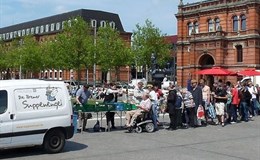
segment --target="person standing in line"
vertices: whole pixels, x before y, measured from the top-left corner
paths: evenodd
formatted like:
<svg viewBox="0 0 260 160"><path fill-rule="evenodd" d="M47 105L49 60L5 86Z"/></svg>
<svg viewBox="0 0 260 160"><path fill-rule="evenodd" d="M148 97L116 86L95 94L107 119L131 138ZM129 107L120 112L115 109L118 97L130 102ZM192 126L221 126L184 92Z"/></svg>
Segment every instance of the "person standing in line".
<svg viewBox="0 0 260 160"><path fill-rule="evenodd" d="M252 81L249 81L248 84L248 90L250 93L252 97L251 100L251 102L249 107L249 111L251 111L251 115L254 116L258 115L258 109L256 105L256 102L257 98L256 100L257 93L258 93L256 88L253 84Z"/></svg>
<svg viewBox="0 0 260 160"><path fill-rule="evenodd" d="M165 112L169 113L170 123L169 127L165 129L172 131L172 130L176 130L177 126L177 117L175 107L176 107L175 104L177 96L177 91L174 89L170 90L169 89L169 93L167 97L167 105L164 111L163 109L163 112Z"/></svg>
<svg viewBox="0 0 260 160"><path fill-rule="evenodd" d="M230 118L231 122L231 124L236 123L237 123L237 113L240 100L239 97L237 85L233 86L235 85L232 85L231 93L232 95L231 110Z"/></svg>
<svg viewBox="0 0 260 160"><path fill-rule="evenodd" d="M223 128L225 125L225 121L224 123L225 117L224 118L225 114L225 105L227 101L228 95L227 97L227 92L222 83L220 82L222 81L219 81L218 86L216 89L214 96L215 100L216 116L217 114L218 120L218 124L221 124Z"/></svg>
<svg viewBox="0 0 260 160"><path fill-rule="evenodd" d="M198 107L204 107L202 106L203 102L202 95L202 91L201 87L198 86L198 81L194 79L192 80L191 81L192 88L191 92L193 97L193 100L195 104L195 114L197 114ZM198 120L198 118L196 115L195 118L196 116L195 121L195 126L196 126L200 127L201 125L201 120Z"/></svg>
<svg viewBox="0 0 260 160"><path fill-rule="evenodd" d="M210 87L205 84L206 82L206 80L205 79L201 79L200 81L200 85L202 89L202 95L203 101L203 105L202 105L204 109L205 113L205 125L207 125L208 119L208 115L206 114L208 110L208 108L207 110L208 106L210 103L211 92Z"/></svg>
<svg viewBox="0 0 260 160"><path fill-rule="evenodd" d="M239 91L240 106L241 110L242 117L241 120L245 120L243 121L248 122L249 120L249 111L248 109L250 105L250 101L252 97L252 96L248 90L247 85L246 87L246 83L243 83L241 89Z"/></svg>
<svg viewBox="0 0 260 160"><path fill-rule="evenodd" d="M186 110L186 116L184 117L188 117L186 119L187 128L190 127L195 127L195 121L194 123L195 117L195 103L194 103L192 94L186 89L188 88L183 88L181 92L182 94L184 106L184 114Z"/></svg>
<svg viewBox="0 0 260 160"><path fill-rule="evenodd" d="M82 107L87 104L88 100L91 96L91 92L87 89L89 89L89 86L85 84L85 85L76 92L76 100L77 104L78 104ZM87 119L91 117L87 116L90 115L90 114L82 112L77 113L79 114L79 122L80 126L83 130L84 132L86 129ZM82 123L83 121L83 125Z"/></svg>
<svg viewBox="0 0 260 160"><path fill-rule="evenodd" d="M147 86L149 92L151 103L152 101L152 110L153 112L152 117L155 128L155 131L159 130L158 129L158 125L157 123L158 119L157 121L158 117L158 111L157 113L158 109L158 98L156 92L154 90L153 85L149 84Z"/></svg>

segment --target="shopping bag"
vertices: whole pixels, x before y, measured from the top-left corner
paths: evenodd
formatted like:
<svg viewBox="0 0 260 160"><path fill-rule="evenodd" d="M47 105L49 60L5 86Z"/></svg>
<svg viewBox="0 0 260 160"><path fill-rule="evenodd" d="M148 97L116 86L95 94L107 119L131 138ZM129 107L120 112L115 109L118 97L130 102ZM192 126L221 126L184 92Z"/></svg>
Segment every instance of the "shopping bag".
<svg viewBox="0 0 260 160"><path fill-rule="evenodd" d="M198 119L203 120L205 119L205 114L204 110L202 106L199 106L197 110L197 117Z"/></svg>
<svg viewBox="0 0 260 160"><path fill-rule="evenodd" d="M211 102L208 106L208 114L210 118L215 119L216 117L216 112L214 107Z"/></svg>

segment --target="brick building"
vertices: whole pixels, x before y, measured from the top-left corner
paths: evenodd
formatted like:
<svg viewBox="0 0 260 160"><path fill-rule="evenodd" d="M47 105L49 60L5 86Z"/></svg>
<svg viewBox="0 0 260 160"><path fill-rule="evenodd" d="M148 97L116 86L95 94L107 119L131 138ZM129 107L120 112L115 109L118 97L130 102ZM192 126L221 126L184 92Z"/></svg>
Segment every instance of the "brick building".
<svg viewBox="0 0 260 160"><path fill-rule="evenodd" d="M219 66L236 72L248 68L260 69L260 0L209 0L199 1L196 3L184 4L182 0L180 0L176 16L178 23L178 39L177 46L178 44L177 59L177 70L178 84L185 86L188 78L193 78L198 79L203 77L196 74L197 71L214 66ZM226 80L230 80L234 82L240 77L217 77ZM208 80L208 84L212 84L214 77L210 76L203 76Z"/></svg>
<svg viewBox="0 0 260 160"><path fill-rule="evenodd" d="M126 42L130 47L131 41L131 37L132 33L124 31L121 21L118 14L101 11L93 10L81 9L73 11L56 15L35 20L2 28L0 28L0 41L2 40L6 43L10 42L17 38L21 38L27 35L32 35L39 41L46 41L55 39L56 34L62 31L65 20L69 23L70 19L79 16L81 17L95 29L99 27L105 27L106 24L108 24L113 28L117 29L120 33L121 38L126 41ZM68 71L69 70L60 70L56 68L51 69L47 69L38 74L35 75L34 78L42 78L44 77L48 79L60 80L64 80L77 79L77 72L72 70ZM81 76L81 80L88 80L89 82L93 82L93 69L89 69L88 72L82 69L80 76ZM119 80L127 81L129 76L129 72L127 67L121 67L120 71ZM101 82L106 80L106 74L101 71L97 66L96 74L96 78L97 82ZM14 73L17 73L17 69L12 69L12 73L13 73L12 77L15 77ZM115 75L112 71L111 75L112 79Z"/></svg>

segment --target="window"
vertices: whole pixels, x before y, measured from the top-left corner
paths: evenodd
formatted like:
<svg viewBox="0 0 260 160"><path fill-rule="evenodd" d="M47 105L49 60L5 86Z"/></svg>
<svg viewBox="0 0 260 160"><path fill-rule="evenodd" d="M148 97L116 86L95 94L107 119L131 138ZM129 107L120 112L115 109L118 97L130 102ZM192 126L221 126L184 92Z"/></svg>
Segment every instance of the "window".
<svg viewBox="0 0 260 160"><path fill-rule="evenodd" d="M2 34L0 34L0 42L2 39Z"/></svg>
<svg viewBox="0 0 260 160"><path fill-rule="evenodd" d="M241 30L246 30L246 17L247 16L243 15L241 17Z"/></svg>
<svg viewBox="0 0 260 160"><path fill-rule="evenodd" d="M59 72L59 79L62 79L62 73L63 73L61 69Z"/></svg>
<svg viewBox="0 0 260 160"><path fill-rule="evenodd" d="M48 23L45 27L45 32L49 32L49 25Z"/></svg>
<svg viewBox="0 0 260 160"><path fill-rule="evenodd" d="M38 34L39 32L39 26L37 26L35 30L35 34Z"/></svg>
<svg viewBox="0 0 260 160"><path fill-rule="evenodd" d="M6 33L6 39L9 39L9 33Z"/></svg>
<svg viewBox="0 0 260 160"><path fill-rule="evenodd" d="M237 52L237 62L243 62L243 49L241 45L237 45L239 46L236 46Z"/></svg>
<svg viewBox="0 0 260 160"><path fill-rule="evenodd" d="M60 22L56 23L56 30L60 30L60 23L58 23Z"/></svg>
<svg viewBox="0 0 260 160"><path fill-rule="evenodd" d="M25 29L23 29L22 32L22 36L25 36Z"/></svg>
<svg viewBox="0 0 260 160"><path fill-rule="evenodd" d="M35 30L33 26L31 29L31 34L33 35Z"/></svg>
<svg viewBox="0 0 260 160"><path fill-rule="evenodd" d="M195 33L199 33L199 23L197 22L195 22L194 27Z"/></svg>
<svg viewBox="0 0 260 160"><path fill-rule="evenodd" d="M13 37L13 32L10 32L10 39L14 38Z"/></svg>
<svg viewBox="0 0 260 160"><path fill-rule="evenodd" d="M233 18L233 31L238 31L238 18L239 17L235 16Z"/></svg>
<svg viewBox="0 0 260 160"><path fill-rule="evenodd" d="M51 25L51 31L54 31L55 29L55 24L53 22Z"/></svg>
<svg viewBox="0 0 260 160"><path fill-rule="evenodd" d="M3 34L3 40L7 39L6 38L5 34Z"/></svg>
<svg viewBox="0 0 260 160"><path fill-rule="evenodd" d="M209 32L213 32L214 30L214 24L212 19L208 20L208 30Z"/></svg>
<svg viewBox="0 0 260 160"><path fill-rule="evenodd" d="M111 21L113 22L110 22L110 24L111 28L115 29L115 22Z"/></svg>
<svg viewBox="0 0 260 160"><path fill-rule="evenodd" d="M56 69L54 72L54 79L57 79L58 73Z"/></svg>
<svg viewBox="0 0 260 160"><path fill-rule="evenodd" d="M95 20L91 20L91 26L93 27L97 27L97 21Z"/></svg>
<svg viewBox="0 0 260 160"><path fill-rule="evenodd" d="M71 20L68 20L68 26L71 27L72 23L71 24Z"/></svg>
<svg viewBox="0 0 260 160"><path fill-rule="evenodd" d="M6 112L7 108L7 99L8 99L7 95L7 91L3 90L0 90L0 114L2 114Z"/></svg>
<svg viewBox="0 0 260 160"><path fill-rule="evenodd" d="M102 27L106 27L106 23L103 19L100 23L101 28Z"/></svg>
<svg viewBox="0 0 260 160"><path fill-rule="evenodd" d="M26 29L26 35L29 35L30 33L30 29Z"/></svg>
<svg viewBox="0 0 260 160"><path fill-rule="evenodd" d="M21 30L18 30L18 37L21 37Z"/></svg>
<svg viewBox="0 0 260 160"><path fill-rule="evenodd" d="M40 33L43 33L44 32L44 28L43 24L40 28Z"/></svg>
<svg viewBox="0 0 260 160"><path fill-rule="evenodd" d="M188 25L188 35L191 35L193 28L193 24L190 22Z"/></svg>
<svg viewBox="0 0 260 160"><path fill-rule="evenodd" d="M62 29L64 29L65 25L65 21L63 21L62 24Z"/></svg>
<svg viewBox="0 0 260 160"><path fill-rule="evenodd" d="M49 73L49 78L52 79L52 70L50 70Z"/></svg>
<svg viewBox="0 0 260 160"><path fill-rule="evenodd" d="M14 38L16 38L18 34L18 32L16 31L14 31Z"/></svg>
<svg viewBox="0 0 260 160"><path fill-rule="evenodd" d="M220 30L220 19L216 18L218 19L215 19L215 30L218 31Z"/></svg>

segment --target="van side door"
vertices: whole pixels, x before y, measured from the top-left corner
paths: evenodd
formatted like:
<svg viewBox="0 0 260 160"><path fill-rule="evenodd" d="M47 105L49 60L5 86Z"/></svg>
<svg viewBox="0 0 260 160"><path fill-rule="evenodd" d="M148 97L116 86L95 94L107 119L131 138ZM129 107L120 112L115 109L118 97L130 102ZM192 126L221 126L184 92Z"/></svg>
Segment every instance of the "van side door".
<svg viewBox="0 0 260 160"><path fill-rule="evenodd" d="M8 92L5 90L0 90L0 148L6 146L4 145L9 144L11 143L12 135L12 126L13 122L11 115L12 109L10 105L8 105Z"/></svg>

